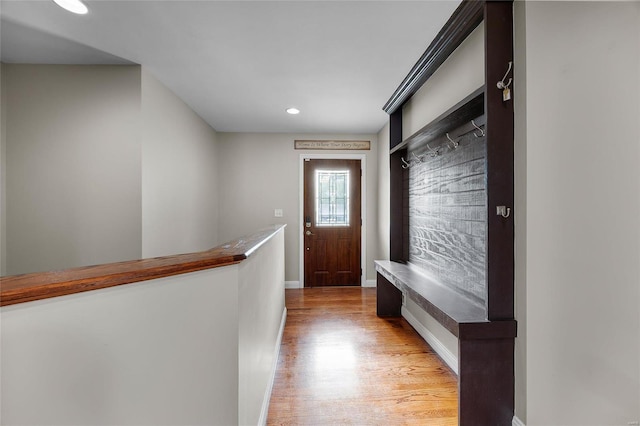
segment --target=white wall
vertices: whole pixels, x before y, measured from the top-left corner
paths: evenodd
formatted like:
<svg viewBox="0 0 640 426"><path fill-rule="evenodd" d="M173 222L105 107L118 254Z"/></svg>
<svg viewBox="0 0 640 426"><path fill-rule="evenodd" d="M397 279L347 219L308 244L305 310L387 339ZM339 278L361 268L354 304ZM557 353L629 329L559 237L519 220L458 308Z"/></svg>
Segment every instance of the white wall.
<svg viewBox="0 0 640 426"><path fill-rule="evenodd" d="M640 95L640 4L636 2L528 2L516 6L517 50L526 50L526 63L517 63L526 71L518 71L516 83L517 170L526 169L526 180L517 179L518 198L516 212L524 208L526 215L518 214L517 254L517 284L519 297L526 291L526 300L518 300L518 321L523 314L522 305L526 307L526 359L517 360L518 396L526 389L526 413L519 402L516 414L529 425L624 425L640 421L640 236L640 144L639 139Z"/></svg>
<svg viewBox="0 0 640 426"><path fill-rule="evenodd" d="M378 238L377 247L378 250L376 259L387 260L390 258L390 159L389 155L390 147L389 123L387 122L377 135L378 143L378 211L377 234Z"/></svg>
<svg viewBox="0 0 640 426"><path fill-rule="evenodd" d="M410 298L406 298L405 303L401 310L403 316L436 352L455 374L459 374L458 365L459 350L457 337L451 333L434 318Z"/></svg>
<svg viewBox="0 0 640 426"><path fill-rule="evenodd" d="M140 66L81 66L4 64L3 76L5 80L6 112L6 168L7 274L13 274L58 269L139 258L141 253L140 120Z"/></svg>
<svg viewBox="0 0 640 426"><path fill-rule="evenodd" d="M2 64L6 89L2 94L2 147L6 146L6 157L2 151L2 173L6 171L6 213L2 210L2 223L8 222L6 237L2 227L2 243L7 243L7 250L2 250L2 272L9 275L206 250L218 244L218 174L216 168L217 147L216 132L147 70L137 66L79 66Z"/></svg>
<svg viewBox="0 0 640 426"><path fill-rule="evenodd" d="M142 122L142 258L205 250L217 246L218 207L217 203L218 181L216 167L217 147L216 132L181 100L153 76L146 68L142 68L141 104Z"/></svg>
<svg viewBox="0 0 640 426"><path fill-rule="evenodd" d="M4 85L4 64L0 63L0 276L6 275L6 101Z"/></svg>
<svg viewBox="0 0 640 426"><path fill-rule="evenodd" d="M219 237L222 242L274 223L286 223L285 241L286 255L285 275L287 281L299 281L300 202L299 198L300 172L300 155L311 153L333 154L340 153L366 153L367 165L367 229L367 257L365 270L367 279L375 280L375 271L373 263L376 257L377 190L377 135L327 135L293 134L225 133L218 133L219 159L218 166L221 183L219 191ZM322 151L294 150L294 139L371 140L371 151ZM274 217L274 209L283 209L284 216L279 218Z"/></svg>
<svg viewBox="0 0 640 426"><path fill-rule="evenodd" d="M190 424L229 425L238 423L238 309L238 267L235 265L182 275L5 307L1 309L2 424L11 425L167 425Z"/></svg>
<svg viewBox="0 0 640 426"><path fill-rule="evenodd" d="M526 252L527 218L526 197L527 175L526 150L526 65L527 61L526 52L526 26L524 1L518 0L514 2L514 67L513 71L514 79L513 87L514 93L514 181L515 189L514 198L515 206L514 210L515 254L515 315L517 322L517 337L515 341L515 415L522 421L526 420L527 415L527 400L526 396L527 374L526 358L527 340L526 289Z"/></svg>
<svg viewBox="0 0 640 426"><path fill-rule="evenodd" d="M484 85L484 23L481 23L449 57L419 90L409 100L403 107L403 138L407 138L476 90Z"/></svg>
<svg viewBox="0 0 640 426"><path fill-rule="evenodd" d="M238 327L239 337L238 347L239 363L239 424L244 425L264 424L267 415L272 382L275 372L285 318L284 271L285 260L284 253L284 229L259 248L257 253L241 263L239 267L239 323Z"/></svg>

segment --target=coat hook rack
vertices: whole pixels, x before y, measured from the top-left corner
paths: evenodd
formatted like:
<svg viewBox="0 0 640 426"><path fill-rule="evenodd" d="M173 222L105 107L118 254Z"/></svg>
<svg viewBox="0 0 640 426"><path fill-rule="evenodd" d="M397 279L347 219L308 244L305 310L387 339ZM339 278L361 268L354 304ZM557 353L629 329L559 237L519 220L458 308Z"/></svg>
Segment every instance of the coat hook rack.
<svg viewBox="0 0 640 426"><path fill-rule="evenodd" d="M471 124L478 130L480 131L480 132L479 136L476 132L473 133L476 138L485 136L485 134L484 130L477 125L474 120L471 120Z"/></svg>

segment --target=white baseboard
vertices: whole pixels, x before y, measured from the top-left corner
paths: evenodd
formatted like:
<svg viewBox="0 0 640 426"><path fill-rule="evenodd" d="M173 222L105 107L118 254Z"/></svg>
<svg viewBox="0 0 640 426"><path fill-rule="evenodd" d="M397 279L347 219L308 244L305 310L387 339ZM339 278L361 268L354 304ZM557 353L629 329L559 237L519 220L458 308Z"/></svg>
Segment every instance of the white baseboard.
<svg viewBox="0 0 640 426"><path fill-rule="evenodd" d="M275 347L273 363L271 369L271 376L264 396L258 425L262 426L266 425L269 405L276 374L278 361L287 315L287 308L285 307L283 311L279 332Z"/></svg>
<svg viewBox="0 0 640 426"><path fill-rule="evenodd" d="M300 282L301 281L285 281L285 289L296 289L303 288ZM376 280L366 280L362 285L362 287L376 287Z"/></svg>
<svg viewBox="0 0 640 426"><path fill-rule="evenodd" d="M458 374L458 358L443 344L421 323L403 306L401 310L401 314L409 323L423 338L455 373Z"/></svg>
<svg viewBox="0 0 640 426"><path fill-rule="evenodd" d="M516 416L514 416L512 422L512 426L526 426L524 422L523 422Z"/></svg>
<svg viewBox="0 0 640 426"><path fill-rule="evenodd" d="M367 280L363 283L362 287L376 287L377 285L376 280Z"/></svg>
<svg viewBox="0 0 640 426"><path fill-rule="evenodd" d="M285 289L295 289L302 288L300 281L285 281Z"/></svg>

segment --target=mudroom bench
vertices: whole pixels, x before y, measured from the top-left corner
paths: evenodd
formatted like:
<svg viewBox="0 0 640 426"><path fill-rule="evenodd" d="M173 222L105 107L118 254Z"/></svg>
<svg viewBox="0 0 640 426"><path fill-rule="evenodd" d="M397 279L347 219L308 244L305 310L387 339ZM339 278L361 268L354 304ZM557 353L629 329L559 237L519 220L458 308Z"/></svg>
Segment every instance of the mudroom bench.
<svg viewBox="0 0 640 426"><path fill-rule="evenodd" d="M513 362L513 344L516 333L516 321L512 319L488 321L485 306L436 282L424 271L412 264L389 261L376 261L377 281L377 314L381 317L401 317L402 300L403 294L415 302L449 331L458 338L458 384L460 415L460 424L502 424L499 420L506 415L500 411L509 409L505 402L512 398Z"/></svg>

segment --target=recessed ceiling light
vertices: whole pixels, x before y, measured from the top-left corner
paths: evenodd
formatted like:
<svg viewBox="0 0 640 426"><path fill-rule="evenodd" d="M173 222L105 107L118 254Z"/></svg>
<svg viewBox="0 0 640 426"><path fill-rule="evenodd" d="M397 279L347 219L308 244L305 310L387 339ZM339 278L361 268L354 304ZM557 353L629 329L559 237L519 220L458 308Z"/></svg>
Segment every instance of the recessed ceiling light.
<svg viewBox="0 0 640 426"><path fill-rule="evenodd" d="M291 107L291 108L286 109L286 111L288 114L295 115L300 113L300 110L296 108Z"/></svg>
<svg viewBox="0 0 640 426"><path fill-rule="evenodd" d="M85 14L89 11L87 7L81 0L53 0L57 5L61 7L70 12L77 14Z"/></svg>

